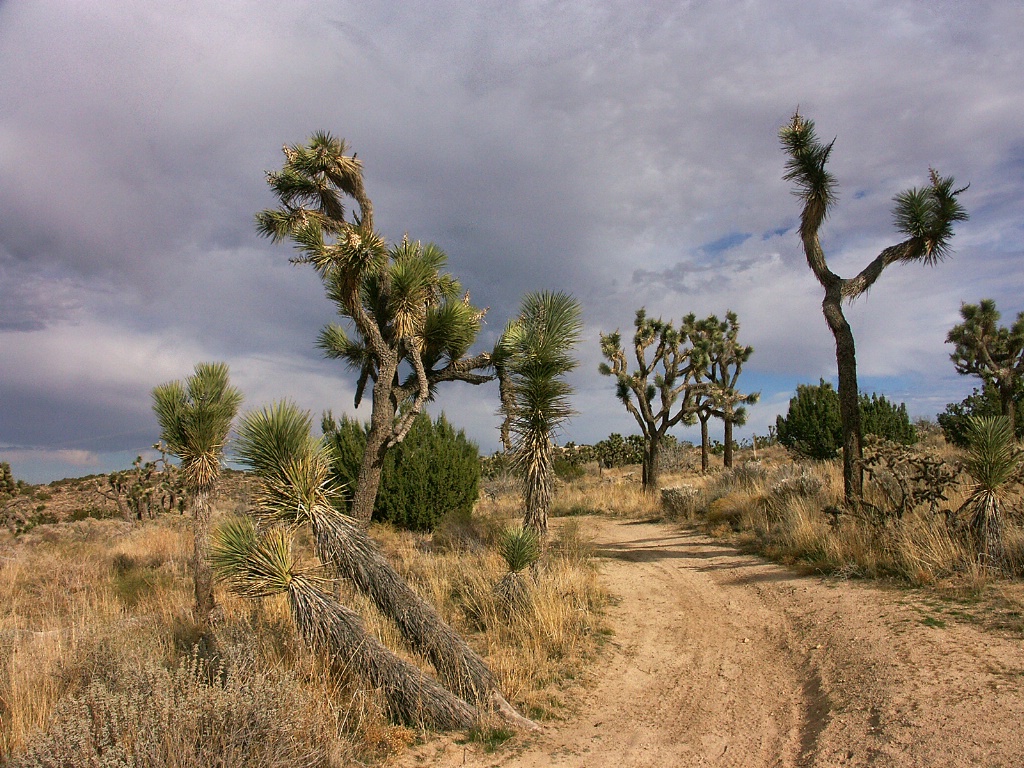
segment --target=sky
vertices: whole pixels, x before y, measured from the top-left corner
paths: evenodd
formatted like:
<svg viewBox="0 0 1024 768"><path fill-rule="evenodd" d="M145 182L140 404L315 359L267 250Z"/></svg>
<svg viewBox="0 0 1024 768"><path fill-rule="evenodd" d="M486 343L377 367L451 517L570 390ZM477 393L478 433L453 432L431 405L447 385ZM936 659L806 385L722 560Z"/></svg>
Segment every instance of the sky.
<svg viewBox="0 0 1024 768"><path fill-rule="evenodd" d="M282 166L281 145L302 142L319 129L345 138L362 161L379 231L392 242L404 236L440 245L476 305L490 307L477 349L488 349L527 291L569 291L581 301L586 324L572 381L577 414L558 438L583 443L640 431L598 370L600 334L620 329L628 339L637 308L667 319L737 312L741 341L756 348L740 379L741 388L762 393L739 437L766 433L799 384L836 379L834 343L821 314L822 291L807 267L794 229L801 205L785 181L778 131L798 108L834 146L830 168L839 181L839 201L821 233L832 271L850 278L898 236L890 220L893 195L926 183L930 166L970 187L960 198L972 218L956 226L952 257L937 266L896 265L847 310L857 340L860 387L906 403L913 417L932 417L978 384L955 373L944 340L963 303L993 297L1007 324L1024 308L1024 5L1016 0L659 2L306 0L202 3L138 0L0 0L0 456L21 480L39 482L125 468L159 438L149 393L158 384L187 376L198 361L226 361L249 410L288 398L314 414L353 411L354 377L340 363L323 359L313 344L321 327L337 318L311 268L289 264L290 249L257 236L253 214L274 204L264 173ZM432 405L489 452L498 448L497 386L451 384Z"/></svg>

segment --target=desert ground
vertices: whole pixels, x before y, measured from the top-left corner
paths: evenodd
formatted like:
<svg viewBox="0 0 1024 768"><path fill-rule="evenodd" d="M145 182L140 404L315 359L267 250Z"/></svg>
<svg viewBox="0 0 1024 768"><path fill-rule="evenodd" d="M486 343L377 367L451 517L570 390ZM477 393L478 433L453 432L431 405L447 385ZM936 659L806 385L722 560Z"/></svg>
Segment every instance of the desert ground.
<svg viewBox="0 0 1024 768"><path fill-rule="evenodd" d="M592 517L576 518L592 540L601 576L614 601L607 617L612 631L610 647L579 693L573 714L561 721L548 721L540 734L516 736L490 751L483 744L451 738L429 741L400 756L398 766L585 766L589 768L643 766L1020 766L1024 757L1024 695L1019 684L1024 674L1024 650L1017 632L981 623L948 601L937 603L925 593L839 579L802 575L675 524Z"/></svg>

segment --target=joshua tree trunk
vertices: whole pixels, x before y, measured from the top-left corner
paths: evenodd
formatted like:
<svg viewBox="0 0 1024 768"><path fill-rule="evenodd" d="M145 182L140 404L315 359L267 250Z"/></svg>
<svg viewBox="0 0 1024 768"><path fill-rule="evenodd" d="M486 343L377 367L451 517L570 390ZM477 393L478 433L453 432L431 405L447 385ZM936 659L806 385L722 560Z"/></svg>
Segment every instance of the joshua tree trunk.
<svg viewBox="0 0 1024 768"><path fill-rule="evenodd" d="M706 474L709 469L709 463L710 443L708 423L710 418L710 413L703 411L698 411L698 416L701 426L701 470L702 474Z"/></svg>
<svg viewBox="0 0 1024 768"><path fill-rule="evenodd" d="M196 491L192 501L194 541L192 563L194 580L195 614L196 622L206 627L215 605L213 586L213 575L209 556L210 550L211 499L212 491L211 486L203 486Z"/></svg>
<svg viewBox="0 0 1024 768"><path fill-rule="evenodd" d="M645 447L642 469L642 487L645 492L651 493L657 490L660 473L660 448L661 434L653 431Z"/></svg>
<svg viewBox="0 0 1024 768"><path fill-rule="evenodd" d="M724 456L723 460L725 468L732 468L733 464L733 416L731 407L727 407L723 416L724 426Z"/></svg>
<svg viewBox="0 0 1024 768"><path fill-rule="evenodd" d="M835 338L839 386L838 391L843 432L843 463L845 496L847 503L853 503L861 498L863 489L861 426L859 406L855 343L851 328L841 308L841 285L827 287L823 308L823 314Z"/></svg>
<svg viewBox="0 0 1024 768"><path fill-rule="evenodd" d="M396 408L394 401L394 378L398 363L397 356L384 354L381 369L373 386L373 406L365 451L359 471L350 513L352 517L364 525L368 525L371 519L382 475L384 460L394 432Z"/></svg>
<svg viewBox="0 0 1024 768"><path fill-rule="evenodd" d="M999 389L1001 404L1001 411L1002 415L1006 416L1009 422L1011 432L1016 435L1015 426L1015 406L1013 394L1014 388L1012 382L1007 384L1000 384Z"/></svg>
<svg viewBox="0 0 1024 768"><path fill-rule="evenodd" d="M434 667L445 686L465 700L487 706L514 726L536 729L536 725L516 712L502 695L490 670L482 659L468 645L435 611L432 606L415 593L382 556L363 529L339 516L331 519L317 518L312 522L319 558L332 565L374 603L381 613L393 620L413 649L425 656Z"/></svg>
<svg viewBox="0 0 1024 768"><path fill-rule="evenodd" d="M445 730L467 730L479 721L479 712L468 703L440 685L414 665L397 656L366 631L358 615L335 601L299 575L290 580L288 595L292 616L302 636L310 646L328 651L337 670L352 670L370 686L383 690L385 701L392 717L409 725L430 727Z"/></svg>

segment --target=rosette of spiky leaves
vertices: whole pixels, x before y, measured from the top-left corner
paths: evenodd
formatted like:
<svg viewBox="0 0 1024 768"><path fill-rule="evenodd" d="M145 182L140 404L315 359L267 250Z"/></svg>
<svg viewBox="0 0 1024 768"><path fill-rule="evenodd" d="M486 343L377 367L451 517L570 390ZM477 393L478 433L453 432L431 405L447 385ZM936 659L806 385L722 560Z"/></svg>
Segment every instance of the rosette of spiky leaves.
<svg viewBox="0 0 1024 768"><path fill-rule="evenodd" d="M332 481L331 464L328 447L311 435L312 417L293 403L281 401L263 409L245 414L239 423L236 455L260 480L257 502L257 514L263 519L276 521L287 525L308 524L322 518L336 515L335 502L342 491Z"/></svg>
<svg viewBox="0 0 1024 768"><path fill-rule="evenodd" d="M155 387L152 393L153 406L161 429L160 439L167 445L167 451L181 460L181 468L184 480L193 490L210 485L219 474L221 457L228 438L232 422L242 401L241 391L229 385L228 366L223 363L200 363L195 366L194 373L184 382L177 380Z"/></svg>
<svg viewBox="0 0 1024 768"><path fill-rule="evenodd" d="M531 527L521 526L506 529L499 540L497 549L507 564L508 571L496 585L495 590L505 607L512 613L520 613L529 608L531 601L529 586L522 572L536 563L541 555L540 541L537 533Z"/></svg>
<svg viewBox="0 0 1024 768"><path fill-rule="evenodd" d="M300 634L311 649L328 654L336 672L353 671L366 685L382 691L391 716L400 722L442 729L464 729L472 726L480 717L476 709L444 688L413 665L397 656L366 630L358 614L339 604L318 586L318 579L297 569L291 556L289 539L281 529L258 530L248 518L228 522L217 533L211 556L219 575L238 594L254 599L286 593L292 618Z"/></svg>
<svg viewBox="0 0 1024 768"><path fill-rule="evenodd" d="M498 543L498 550L505 561L509 571L515 573L521 572L535 564L541 556L541 548L539 539L535 531L527 526L509 527L502 533Z"/></svg>

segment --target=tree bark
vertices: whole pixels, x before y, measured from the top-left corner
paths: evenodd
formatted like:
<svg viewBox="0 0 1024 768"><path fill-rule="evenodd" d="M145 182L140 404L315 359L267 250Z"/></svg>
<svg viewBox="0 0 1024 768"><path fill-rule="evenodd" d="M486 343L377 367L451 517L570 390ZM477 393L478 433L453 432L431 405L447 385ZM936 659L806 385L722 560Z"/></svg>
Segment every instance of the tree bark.
<svg viewBox="0 0 1024 768"><path fill-rule="evenodd" d="M733 424L731 408L727 408L723 416L724 424L724 456L723 460L725 469L732 468L733 464Z"/></svg>
<svg viewBox="0 0 1024 768"><path fill-rule="evenodd" d="M645 447L644 458L642 469L642 488L647 493L652 493L658 490L658 486L660 474L660 450L661 434L653 431Z"/></svg>
<svg viewBox="0 0 1024 768"><path fill-rule="evenodd" d="M1009 422L1011 433L1016 435L1015 424L1015 405L1013 396L1014 392L1013 380L1011 378L1009 384L1003 383L1006 380L1001 380L998 387L1001 401L1001 409L1002 415L1006 416Z"/></svg>
<svg viewBox="0 0 1024 768"><path fill-rule="evenodd" d="M709 467L710 440L709 435L708 422L710 418L710 414L702 416L700 411L698 415L701 425L701 474L707 474Z"/></svg>
<svg viewBox="0 0 1024 768"><path fill-rule="evenodd" d="M532 529L542 539L547 533L547 517L551 502L551 477L553 473L552 446L550 440L545 439L544 444L539 447L538 454L533 460L528 459L524 480L525 485L524 492L525 508L524 525Z"/></svg>
<svg viewBox="0 0 1024 768"><path fill-rule="evenodd" d="M361 592L367 595L381 613L393 620L412 648L423 655L434 667L445 686L461 698L486 706L517 728L537 729L536 725L516 712L503 696L490 669L480 656L399 575L384 558L363 528L338 514L332 518L316 518L313 522L313 533L319 556L323 562L331 564Z"/></svg>
<svg viewBox="0 0 1024 768"><path fill-rule="evenodd" d="M366 630L358 614L339 604L302 577L292 579L288 594L292 617L309 647L329 653L334 668L340 671L354 671L368 687L382 690L390 716L410 726L425 726L442 730L469 729L480 720L479 713L473 706L443 687L411 663L399 657Z"/></svg>
<svg viewBox="0 0 1024 768"><path fill-rule="evenodd" d="M835 339L839 386L838 390L843 436L844 493L847 504L854 504L862 497L863 481L861 430L856 363L855 343L851 328L842 310L840 286L826 289L826 295L823 301L823 313Z"/></svg>
<svg viewBox="0 0 1024 768"><path fill-rule="evenodd" d="M363 525L368 525L371 520L383 469L384 461L394 427L396 407L393 397L395 371L397 367L397 354L392 354L382 365L373 386L373 404L366 446L353 495L350 515Z"/></svg>
<svg viewBox="0 0 1024 768"><path fill-rule="evenodd" d="M195 615L196 622L203 627L207 626L215 604L213 586L213 574L209 556L210 546L211 502L211 488L207 485L197 490L192 500L193 508L193 532L194 538L192 564L194 581Z"/></svg>

